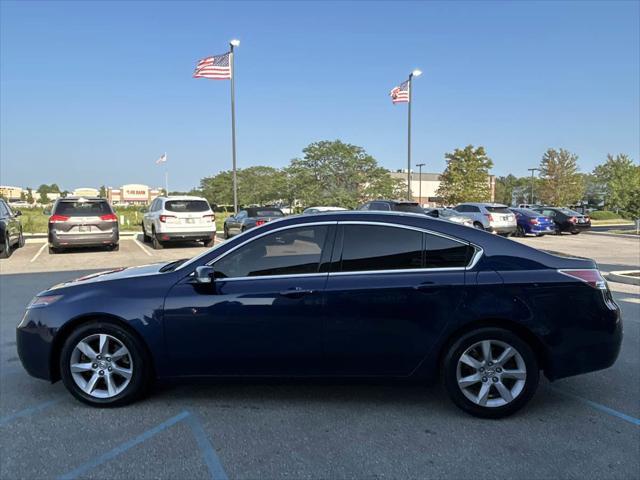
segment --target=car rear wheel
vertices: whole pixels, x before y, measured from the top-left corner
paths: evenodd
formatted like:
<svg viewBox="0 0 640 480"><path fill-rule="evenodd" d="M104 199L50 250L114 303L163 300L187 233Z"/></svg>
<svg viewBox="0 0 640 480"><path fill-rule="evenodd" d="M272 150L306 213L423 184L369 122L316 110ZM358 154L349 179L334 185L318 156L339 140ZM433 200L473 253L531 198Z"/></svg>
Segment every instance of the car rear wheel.
<svg viewBox="0 0 640 480"><path fill-rule="evenodd" d="M452 344L444 357L444 383L451 399L458 407L474 416L485 418L501 418L513 414L525 405L532 397L536 390L539 379L539 371L537 359L529 345L512 332L499 328L481 328L465 334Z"/></svg>
<svg viewBox="0 0 640 480"><path fill-rule="evenodd" d="M203 240L203 244L205 248L209 248L213 246L215 243L215 237L213 238Z"/></svg>
<svg viewBox="0 0 640 480"><path fill-rule="evenodd" d="M73 396L83 402L96 407L113 407L127 404L137 399L146 392L152 381L150 363L141 344L136 337L120 326L109 323L93 322L81 326L69 336L62 349L59 366L63 383Z"/></svg>
<svg viewBox="0 0 640 480"><path fill-rule="evenodd" d="M146 233L146 230L143 223L142 227L143 233L143 242L145 243L149 243L151 240L150 236Z"/></svg>
<svg viewBox="0 0 640 480"><path fill-rule="evenodd" d="M580 231L571 231L572 236L573 235L576 235L580 233Z"/></svg>
<svg viewBox="0 0 640 480"><path fill-rule="evenodd" d="M473 225L473 227L477 229L484 230L484 226L479 222L474 222Z"/></svg>
<svg viewBox="0 0 640 480"><path fill-rule="evenodd" d="M229 239L229 234L228 229L225 224L223 231L223 235L224 239Z"/></svg>
<svg viewBox="0 0 640 480"><path fill-rule="evenodd" d="M114 244L107 248L111 251L119 251L119 244Z"/></svg>
<svg viewBox="0 0 640 480"><path fill-rule="evenodd" d="M515 233L515 236L520 237L525 237L525 232L523 227L519 225L518 224L517 229Z"/></svg>
<svg viewBox="0 0 640 480"><path fill-rule="evenodd" d="M12 252L11 249L8 235L5 231L5 236L3 244L3 249L0 253L0 258L8 258L10 257Z"/></svg>
<svg viewBox="0 0 640 480"><path fill-rule="evenodd" d="M159 240L154 228L154 230L152 232L152 245L153 249L160 250L158 249L163 249L163 245Z"/></svg>

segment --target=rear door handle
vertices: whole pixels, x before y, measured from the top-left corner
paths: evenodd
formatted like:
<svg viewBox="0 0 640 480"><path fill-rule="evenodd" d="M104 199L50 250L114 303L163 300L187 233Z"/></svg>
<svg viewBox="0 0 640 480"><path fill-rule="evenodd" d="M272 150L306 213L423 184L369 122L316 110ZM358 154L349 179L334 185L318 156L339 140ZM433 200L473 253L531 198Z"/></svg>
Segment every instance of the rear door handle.
<svg viewBox="0 0 640 480"><path fill-rule="evenodd" d="M300 298L304 296L309 294L314 293L314 290L309 289L293 288L294 289L283 290L285 291L281 291L278 293L282 296L293 298Z"/></svg>

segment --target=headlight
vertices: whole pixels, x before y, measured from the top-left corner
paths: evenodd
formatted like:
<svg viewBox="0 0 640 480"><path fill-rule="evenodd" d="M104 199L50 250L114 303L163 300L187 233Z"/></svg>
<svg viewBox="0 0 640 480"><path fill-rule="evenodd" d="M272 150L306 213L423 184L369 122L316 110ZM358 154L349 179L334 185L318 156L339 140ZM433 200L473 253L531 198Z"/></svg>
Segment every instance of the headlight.
<svg viewBox="0 0 640 480"><path fill-rule="evenodd" d="M50 305L62 298L62 295L52 295L50 296L38 296L34 297L28 305L26 309L42 308Z"/></svg>

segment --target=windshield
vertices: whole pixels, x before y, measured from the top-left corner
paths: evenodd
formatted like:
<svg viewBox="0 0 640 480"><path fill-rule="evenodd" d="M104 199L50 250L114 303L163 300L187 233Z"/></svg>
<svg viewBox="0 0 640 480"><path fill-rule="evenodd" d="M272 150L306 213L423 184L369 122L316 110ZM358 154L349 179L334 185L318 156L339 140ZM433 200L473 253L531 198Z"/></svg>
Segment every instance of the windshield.
<svg viewBox="0 0 640 480"><path fill-rule="evenodd" d="M59 202L55 209L54 214L66 216L99 216L112 213L107 201L95 201L79 200L77 201L65 201Z"/></svg>
<svg viewBox="0 0 640 480"><path fill-rule="evenodd" d="M209 211L210 207L207 201L203 200L170 200L165 203L165 210L173 212L202 212Z"/></svg>
<svg viewBox="0 0 640 480"><path fill-rule="evenodd" d="M423 209L416 203L398 203L397 205L396 203L394 210L402 212L417 213L423 214L425 213Z"/></svg>

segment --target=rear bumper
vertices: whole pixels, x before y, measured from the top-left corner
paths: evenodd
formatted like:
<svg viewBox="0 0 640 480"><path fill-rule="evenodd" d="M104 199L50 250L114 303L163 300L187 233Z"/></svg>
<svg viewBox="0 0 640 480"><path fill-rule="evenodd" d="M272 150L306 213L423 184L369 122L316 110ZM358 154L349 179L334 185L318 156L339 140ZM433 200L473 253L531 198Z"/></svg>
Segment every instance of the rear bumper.
<svg viewBox="0 0 640 480"><path fill-rule="evenodd" d="M67 234L60 234L54 230L49 235L49 244L53 247L93 246L108 245L113 245L118 244L119 238L119 234L118 230L104 233Z"/></svg>
<svg viewBox="0 0 640 480"><path fill-rule="evenodd" d="M487 229L487 231L494 233L503 234L508 234L513 233L517 230L517 226L516 225L504 226L494 226L490 225Z"/></svg>
<svg viewBox="0 0 640 480"><path fill-rule="evenodd" d="M535 226L529 225L527 229L525 229L526 234L527 233L536 234L545 234L554 233L556 229L554 225L542 226L538 226L540 225Z"/></svg>
<svg viewBox="0 0 640 480"><path fill-rule="evenodd" d="M206 240L210 240L215 239L216 233L215 231L198 231L196 232L161 232L156 234L158 239L162 241L189 241Z"/></svg>

